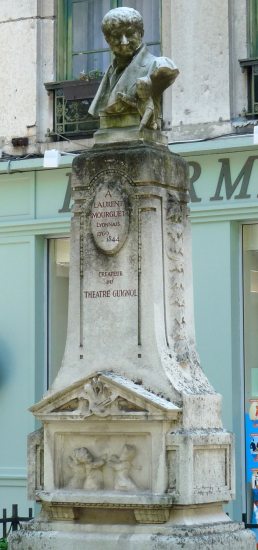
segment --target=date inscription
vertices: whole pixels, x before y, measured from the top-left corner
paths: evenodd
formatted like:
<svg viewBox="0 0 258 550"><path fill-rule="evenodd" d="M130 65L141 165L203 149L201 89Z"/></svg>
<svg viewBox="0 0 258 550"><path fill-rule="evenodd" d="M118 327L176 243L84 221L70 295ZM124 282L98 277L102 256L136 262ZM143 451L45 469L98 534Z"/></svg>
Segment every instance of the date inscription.
<svg viewBox="0 0 258 550"><path fill-rule="evenodd" d="M100 250L107 254L115 254L121 249L127 237L129 229L129 215L124 198L120 190L118 185L103 183L97 190L94 199L90 215L91 221L91 230L95 243Z"/></svg>

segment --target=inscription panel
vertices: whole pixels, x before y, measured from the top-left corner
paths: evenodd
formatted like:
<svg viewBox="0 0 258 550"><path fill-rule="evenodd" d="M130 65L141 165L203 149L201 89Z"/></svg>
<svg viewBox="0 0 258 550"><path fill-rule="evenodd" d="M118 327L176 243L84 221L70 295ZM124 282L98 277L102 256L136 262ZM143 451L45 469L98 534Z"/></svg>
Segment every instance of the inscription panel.
<svg viewBox="0 0 258 550"><path fill-rule="evenodd" d="M102 251L107 254L114 254L120 250L124 243L127 237L129 228L129 213L125 198L120 189L118 184L110 182L111 183L105 183L99 186L95 195L90 215L91 221L91 230L96 246Z"/></svg>
<svg viewBox="0 0 258 550"><path fill-rule="evenodd" d="M109 169L98 173L92 180L86 191L84 204L81 210L81 232L80 236L81 264L81 342L87 354L87 359L96 370L103 364L104 355L106 368L114 368L120 360L119 346L114 346L114 329L117 341L123 343L125 362L131 363L132 358L138 353L139 307L139 246L138 223L138 201L135 187L126 173ZM99 331L95 330L99 325Z"/></svg>

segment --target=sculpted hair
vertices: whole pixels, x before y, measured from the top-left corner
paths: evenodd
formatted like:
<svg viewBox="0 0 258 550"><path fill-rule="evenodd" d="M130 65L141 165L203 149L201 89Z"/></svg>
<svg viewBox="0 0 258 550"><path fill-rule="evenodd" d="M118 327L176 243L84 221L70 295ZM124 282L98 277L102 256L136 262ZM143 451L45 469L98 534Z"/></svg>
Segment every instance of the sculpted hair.
<svg viewBox="0 0 258 550"><path fill-rule="evenodd" d="M121 7L119 8L115 8L111 10L104 16L101 27L104 35L109 35L115 28L119 28L120 24L130 24L134 26L136 30L137 30L141 33L142 37L144 33L143 19L140 13L136 10L132 8Z"/></svg>

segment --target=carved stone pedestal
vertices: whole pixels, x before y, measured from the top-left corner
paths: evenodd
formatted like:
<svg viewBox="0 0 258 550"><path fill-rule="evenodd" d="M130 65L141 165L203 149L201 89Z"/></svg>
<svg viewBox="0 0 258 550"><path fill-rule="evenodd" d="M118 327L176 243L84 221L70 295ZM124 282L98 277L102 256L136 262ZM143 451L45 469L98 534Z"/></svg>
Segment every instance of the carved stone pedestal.
<svg viewBox="0 0 258 550"><path fill-rule="evenodd" d="M10 550L114 549L135 550L175 548L255 549L255 537L240 524L232 523L223 511L223 504L234 497L234 453L232 436L221 427L220 396L213 391L201 368L195 351L191 294L191 251L187 220L188 181L186 164L181 158L170 153L166 146L151 141L152 133L140 137L134 128L132 141L103 146L100 136L92 150L74 160L73 185L74 202L71 238L69 317L66 348L61 369L51 389L43 399L31 409L44 426L29 438L29 494L42 503L42 509L38 517L10 537Z"/></svg>

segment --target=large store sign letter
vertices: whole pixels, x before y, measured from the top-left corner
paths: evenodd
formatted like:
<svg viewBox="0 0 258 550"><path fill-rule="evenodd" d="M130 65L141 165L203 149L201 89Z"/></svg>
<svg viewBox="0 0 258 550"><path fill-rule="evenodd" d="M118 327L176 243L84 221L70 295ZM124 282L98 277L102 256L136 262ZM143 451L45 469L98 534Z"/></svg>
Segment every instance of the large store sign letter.
<svg viewBox="0 0 258 550"><path fill-rule="evenodd" d="M188 163L189 167L193 169L193 173L191 177L190 178L190 187L189 191L190 197L191 202L201 202L202 200L201 198L197 196L194 186L194 184L199 178L201 174L201 165L194 161L192 161Z"/></svg>
<svg viewBox="0 0 258 550"><path fill-rule="evenodd" d="M229 158L218 159L219 167L220 170L214 195L210 197L210 201L220 201L224 199L230 200L231 198L238 199L249 199L251 196L248 192L249 185L254 163L254 161L258 159L258 156L249 156L236 178L235 181L232 181L231 167ZM195 183L198 182L202 172L201 164L195 161L191 161L188 163L192 173L190 177L190 199L192 203L202 202L202 198L198 195L195 187ZM67 173L68 181L62 208L59 209L59 213L71 212L71 173ZM238 194L234 193L238 190Z"/></svg>
<svg viewBox="0 0 258 550"><path fill-rule="evenodd" d="M247 199L252 196L248 193L248 188L253 168L254 161L258 159L258 156L249 156L244 165L234 181L232 181L231 167L229 158L218 159L218 163L220 163L220 169L215 194L210 199L210 201L220 201L224 199L230 200L231 198L238 199ZM198 180L202 171L201 165L194 161L188 163L193 172L190 178L190 198L192 203L201 202L202 198L198 196L194 185ZM222 194L224 189L225 196ZM238 194L234 193L238 190Z"/></svg>
<svg viewBox="0 0 258 550"><path fill-rule="evenodd" d="M62 208L58 210L59 213L70 212L71 210L70 204L71 202L71 182L72 172L66 174L67 177L68 175L68 181L66 191Z"/></svg>
<svg viewBox="0 0 258 550"><path fill-rule="evenodd" d="M255 160L258 159L258 156L249 156L243 167L237 177L234 183L232 183L231 171L230 166L230 160L227 158L217 160L222 164L217 187L216 191L214 196L209 199L212 201L219 200L223 200L224 197L221 194L223 182L225 185L226 198L230 199L233 195L241 181L242 181L240 189L239 194L234 196L235 199L244 199L249 198L252 196L247 193L248 187L253 166Z"/></svg>

